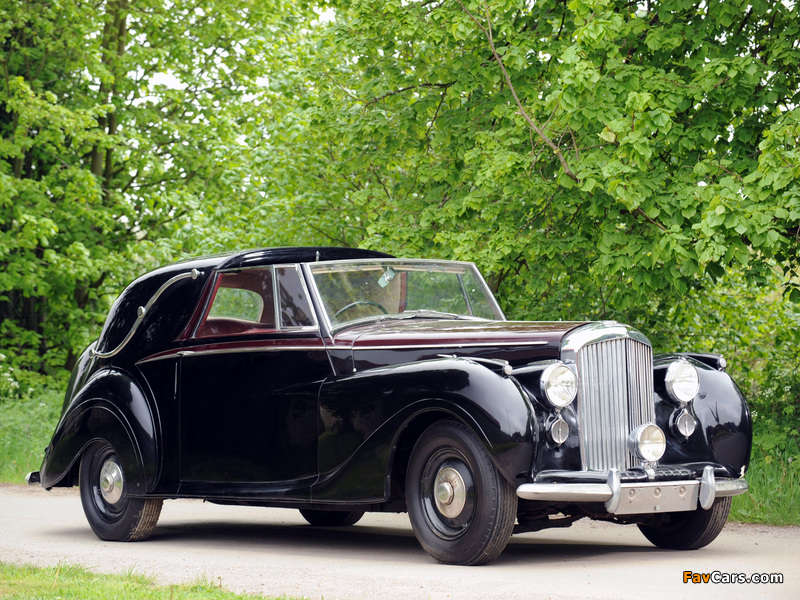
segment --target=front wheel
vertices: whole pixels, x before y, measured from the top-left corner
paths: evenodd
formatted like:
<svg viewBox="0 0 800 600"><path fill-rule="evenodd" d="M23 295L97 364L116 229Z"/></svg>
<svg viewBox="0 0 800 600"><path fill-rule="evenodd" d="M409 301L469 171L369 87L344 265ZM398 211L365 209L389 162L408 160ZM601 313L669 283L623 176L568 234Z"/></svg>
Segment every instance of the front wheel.
<svg viewBox="0 0 800 600"><path fill-rule="evenodd" d="M435 423L425 430L412 451L406 479L406 501L411 524L418 541L429 554L443 563L463 565L484 564L498 557L507 544L512 533L516 518L517 498L513 488L496 469L484 447L468 427L458 422L448 420Z"/></svg>
<svg viewBox="0 0 800 600"><path fill-rule="evenodd" d="M656 546L664 549L691 550L701 548L711 543L721 532L727 520L731 505L731 497L716 498L709 511L698 507L695 511L671 513L656 524L638 524L639 529L648 540Z"/></svg>
<svg viewBox="0 0 800 600"><path fill-rule="evenodd" d="M140 541L150 536L155 527L161 512L163 499L132 498L128 495L125 474L115 449L107 442L98 442L87 449L81 460L79 485L82 504L87 519L94 533L101 539L111 541Z"/></svg>
<svg viewBox="0 0 800 600"><path fill-rule="evenodd" d="M304 519L310 524L316 526L327 526L332 527L353 525L363 517L365 511L343 511L321 510L307 510L301 509L300 512Z"/></svg>

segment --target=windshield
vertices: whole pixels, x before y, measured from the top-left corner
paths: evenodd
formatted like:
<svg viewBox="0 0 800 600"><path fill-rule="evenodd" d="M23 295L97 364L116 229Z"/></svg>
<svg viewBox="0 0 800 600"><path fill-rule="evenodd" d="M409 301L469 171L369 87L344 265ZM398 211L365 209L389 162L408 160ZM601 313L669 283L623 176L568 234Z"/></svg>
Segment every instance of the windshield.
<svg viewBox="0 0 800 600"><path fill-rule="evenodd" d="M506 320L475 266L470 263L414 260L386 259L361 261L314 263L308 264L315 285L331 326L335 329L354 323L370 320L420 318Z"/></svg>

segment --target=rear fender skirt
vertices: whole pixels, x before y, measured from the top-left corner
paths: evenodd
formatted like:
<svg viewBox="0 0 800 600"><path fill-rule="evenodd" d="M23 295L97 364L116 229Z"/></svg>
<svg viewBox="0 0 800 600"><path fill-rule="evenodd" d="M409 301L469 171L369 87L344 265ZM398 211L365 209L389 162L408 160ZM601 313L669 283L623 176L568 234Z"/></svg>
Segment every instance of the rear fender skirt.
<svg viewBox="0 0 800 600"><path fill-rule="evenodd" d="M97 372L70 402L58 425L46 452L41 471L42 486L46 488L74 483L69 476L85 448L94 441L106 440L117 450L130 487L129 494L134 495L143 494L154 486L158 473L158 456L156 423L144 394L129 375L119 370L111 369Z"/></svg>

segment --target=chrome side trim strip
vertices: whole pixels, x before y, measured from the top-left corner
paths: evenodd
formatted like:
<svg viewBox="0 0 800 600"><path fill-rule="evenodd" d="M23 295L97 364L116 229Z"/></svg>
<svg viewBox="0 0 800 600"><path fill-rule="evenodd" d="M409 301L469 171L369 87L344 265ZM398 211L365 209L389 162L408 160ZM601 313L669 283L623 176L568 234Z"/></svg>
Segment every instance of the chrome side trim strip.
<svg viewBox="0 0 800 600"><path fill-rule="evenodd" d="M180 350L172 353L144 359L137 362L136 365L178 357L193 356L200 356L220 354L255 353L286 351L324 351L325 347L321 345L315 346L274 346L251 348L241 348L241 347L226 349L200 350Z"/></svg>
<svg viewBox="0 0 800 600"><path fill-rule="evenodd" d="M128 333L116 348L107 352L99 352L91 348L89 352L91 357L108 358L118 354L128 343L140 325L147 313L163 292L176 282L187 278L196 279L202 273L196 269L192 269L191 271L174 276L161 285L144 307L139 307L137 313L137 318Z"/></svg>
<svg viewBox="0 0 800 600"><path fill-rule="evenodd" d="M428 348L472 348L485 347L510 346L519 347L530 346L547 345L546 341L516 341L514 342L498 342L452 343L424 344L363 346L359 347L345 346L332 346L327 349L332 350L351 350L356 351L379 350L425 349Z"/></svg>

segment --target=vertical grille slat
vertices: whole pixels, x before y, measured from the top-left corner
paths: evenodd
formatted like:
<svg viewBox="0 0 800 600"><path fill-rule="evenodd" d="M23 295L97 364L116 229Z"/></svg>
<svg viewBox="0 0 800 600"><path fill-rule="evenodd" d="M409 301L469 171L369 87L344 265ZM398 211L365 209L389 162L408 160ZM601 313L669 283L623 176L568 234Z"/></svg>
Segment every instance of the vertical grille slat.
<svg viewBox="0 0 800 600"><path fill-rule="evenodd" d="M577 352L577 362L579 377L579 407L581 451L584 469L591 470L627 469L639 463L627 450L627 441L629 433L638 426L655 420L652 386L652 350L648 344L629 338L613 338L586 344Z"/></svg>

